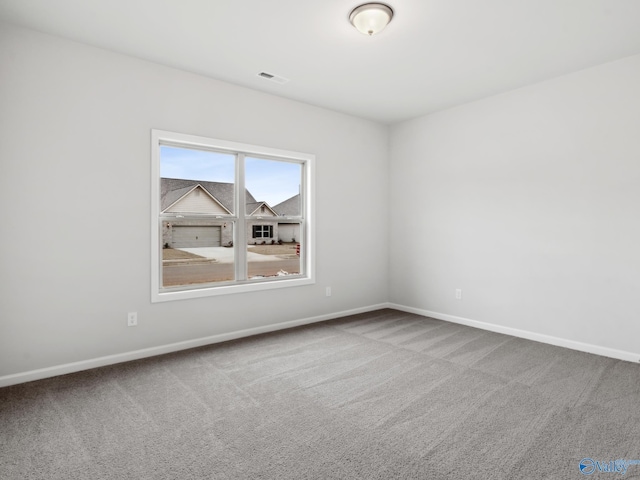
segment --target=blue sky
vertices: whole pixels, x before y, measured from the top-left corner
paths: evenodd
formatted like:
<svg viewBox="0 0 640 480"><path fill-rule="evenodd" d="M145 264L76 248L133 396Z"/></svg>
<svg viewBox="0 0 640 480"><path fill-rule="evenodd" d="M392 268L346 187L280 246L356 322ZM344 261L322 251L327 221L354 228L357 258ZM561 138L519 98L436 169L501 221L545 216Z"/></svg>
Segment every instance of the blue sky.
<svg viewBox="0 0 640 480"><path fill-rule="evenodd" d="M234 183L235 174L235 155L221 153L167 146L161 146L161 160L160 171L162 177ZM298 193L301 176L301 166L296 163L260 159L247 157L245 165L245 180L247 188L258 201L265 201L272 207Z"/></svg>

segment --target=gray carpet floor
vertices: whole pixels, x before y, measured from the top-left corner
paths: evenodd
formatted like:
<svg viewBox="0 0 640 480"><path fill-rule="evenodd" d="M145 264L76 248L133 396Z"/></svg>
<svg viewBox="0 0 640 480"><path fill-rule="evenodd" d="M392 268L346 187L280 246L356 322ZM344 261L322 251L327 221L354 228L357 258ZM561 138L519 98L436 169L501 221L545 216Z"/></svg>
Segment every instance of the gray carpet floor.
<svg viewBox="0 0 640 480"><path fill-rule="evenodd" d="M585 457L600 461L640 459L640 365L633 364L395 311L383 310L298 328L0 389L0 479L451 479L583 479L578 463ZM640 478L640 465L631 465L623 478ZM620 474L595 472L591 478L619 478Z"/></svg>

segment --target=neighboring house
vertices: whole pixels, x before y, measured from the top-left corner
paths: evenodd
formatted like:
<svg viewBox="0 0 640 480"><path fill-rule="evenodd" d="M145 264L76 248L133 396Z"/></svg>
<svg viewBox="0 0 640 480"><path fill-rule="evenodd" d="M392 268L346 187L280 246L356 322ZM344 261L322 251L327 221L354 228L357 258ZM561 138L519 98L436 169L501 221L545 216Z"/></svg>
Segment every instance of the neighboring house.
<svg viewBox="0 0 640 480"><path fill-rule="evenodd" d="M301 211L300 198L300 194L297 194L292 197L284 201L273 207L280 217L299 217ZM278 231L279 239L284 242L299 242L301 238L300 235L300 223L278 223Z"/></svg>
<svg viewBox="0 0 640 480"><path fill-rule="evenodd" d="M216 246L231 246L233 241L233 231L231 222L225 221L223 215L233 214L234 184L229 183L167 178L161 178L160 199L161 213L183 214L186 218L163 222L162 235L163 245L173 248L205 247ZM255 200L252 194L246 190L246 214L256 218L247 222L247 244L271 243L278 240L278 213L265 202ZM219 219L210 218L212 214L221 214ZM193 218L200 214L207 214L206 218ZM282 241L292 241L287 238L282 238Z"/></svg>
<svg viewBox="0 0 640 480"><path fill-rule="evenodd" d="M270 243L278 240L278 225L276 220L277 214L266 202L255 202L249 203L247 199L246 210L247 214L257 219L247 221L247 244L253 244ZM247 190L247 198L251 195Z"/></svg>

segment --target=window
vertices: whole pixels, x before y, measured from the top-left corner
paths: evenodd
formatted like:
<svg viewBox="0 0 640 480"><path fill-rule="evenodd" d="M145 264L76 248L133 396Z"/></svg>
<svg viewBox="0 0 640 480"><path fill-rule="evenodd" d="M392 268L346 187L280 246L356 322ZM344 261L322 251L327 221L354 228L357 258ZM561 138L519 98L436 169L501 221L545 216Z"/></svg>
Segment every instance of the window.
<svg viewBox="0 0 640 480"><path fill-rule="evenodd" d="M253 225L253 238L269 238L273 237L273 226L271 225Z"/></svg>
<svg viewBox="0 0 640 480"><path fill-rule="evenodd" d="M313 155L156 130L152 130L152 302L303 285L314 283L314 271L312 206Z"/></svg>

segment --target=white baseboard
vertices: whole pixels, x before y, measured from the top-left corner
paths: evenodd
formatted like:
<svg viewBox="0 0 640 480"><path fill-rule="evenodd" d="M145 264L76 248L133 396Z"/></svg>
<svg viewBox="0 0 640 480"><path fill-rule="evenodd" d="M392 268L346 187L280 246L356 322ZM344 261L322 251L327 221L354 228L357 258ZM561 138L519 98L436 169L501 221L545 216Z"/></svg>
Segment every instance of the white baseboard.
<svg viewBox="0 0 640 480"><path fill-rule="evenodd" d="M388 304L378 304L365 307L291 321L284 322L231 332L139 350L90 359L8 375L0 376L0 387L8 386L56 376L124 362L193 348L280 330L347 316L386 308Z"/></svg>
<svg viewBox="0 0 640 480"><path fill-rule="evenodd" d="M484 322L426 310L414 308L392 303L388 303L385 307L423 316L473 327L498 333L504 334L570 349L612 358L637 363L640 361L640 354L600 346L528 331Z"/></svg>
<svg viewBox="0 0 640 480"><path fill-rule="evenodd" d="M56 376L139 359L188 349L285 329L377 310L384 308L392 308L397 310L504 334L580 351L636 363L640 361L640 354L575 341L470 319L406 306L393 303L384 303L375 305L291 321L257 327L159 346L70 363L8 375L0 376L0 387L8 386Z"/></svg>

